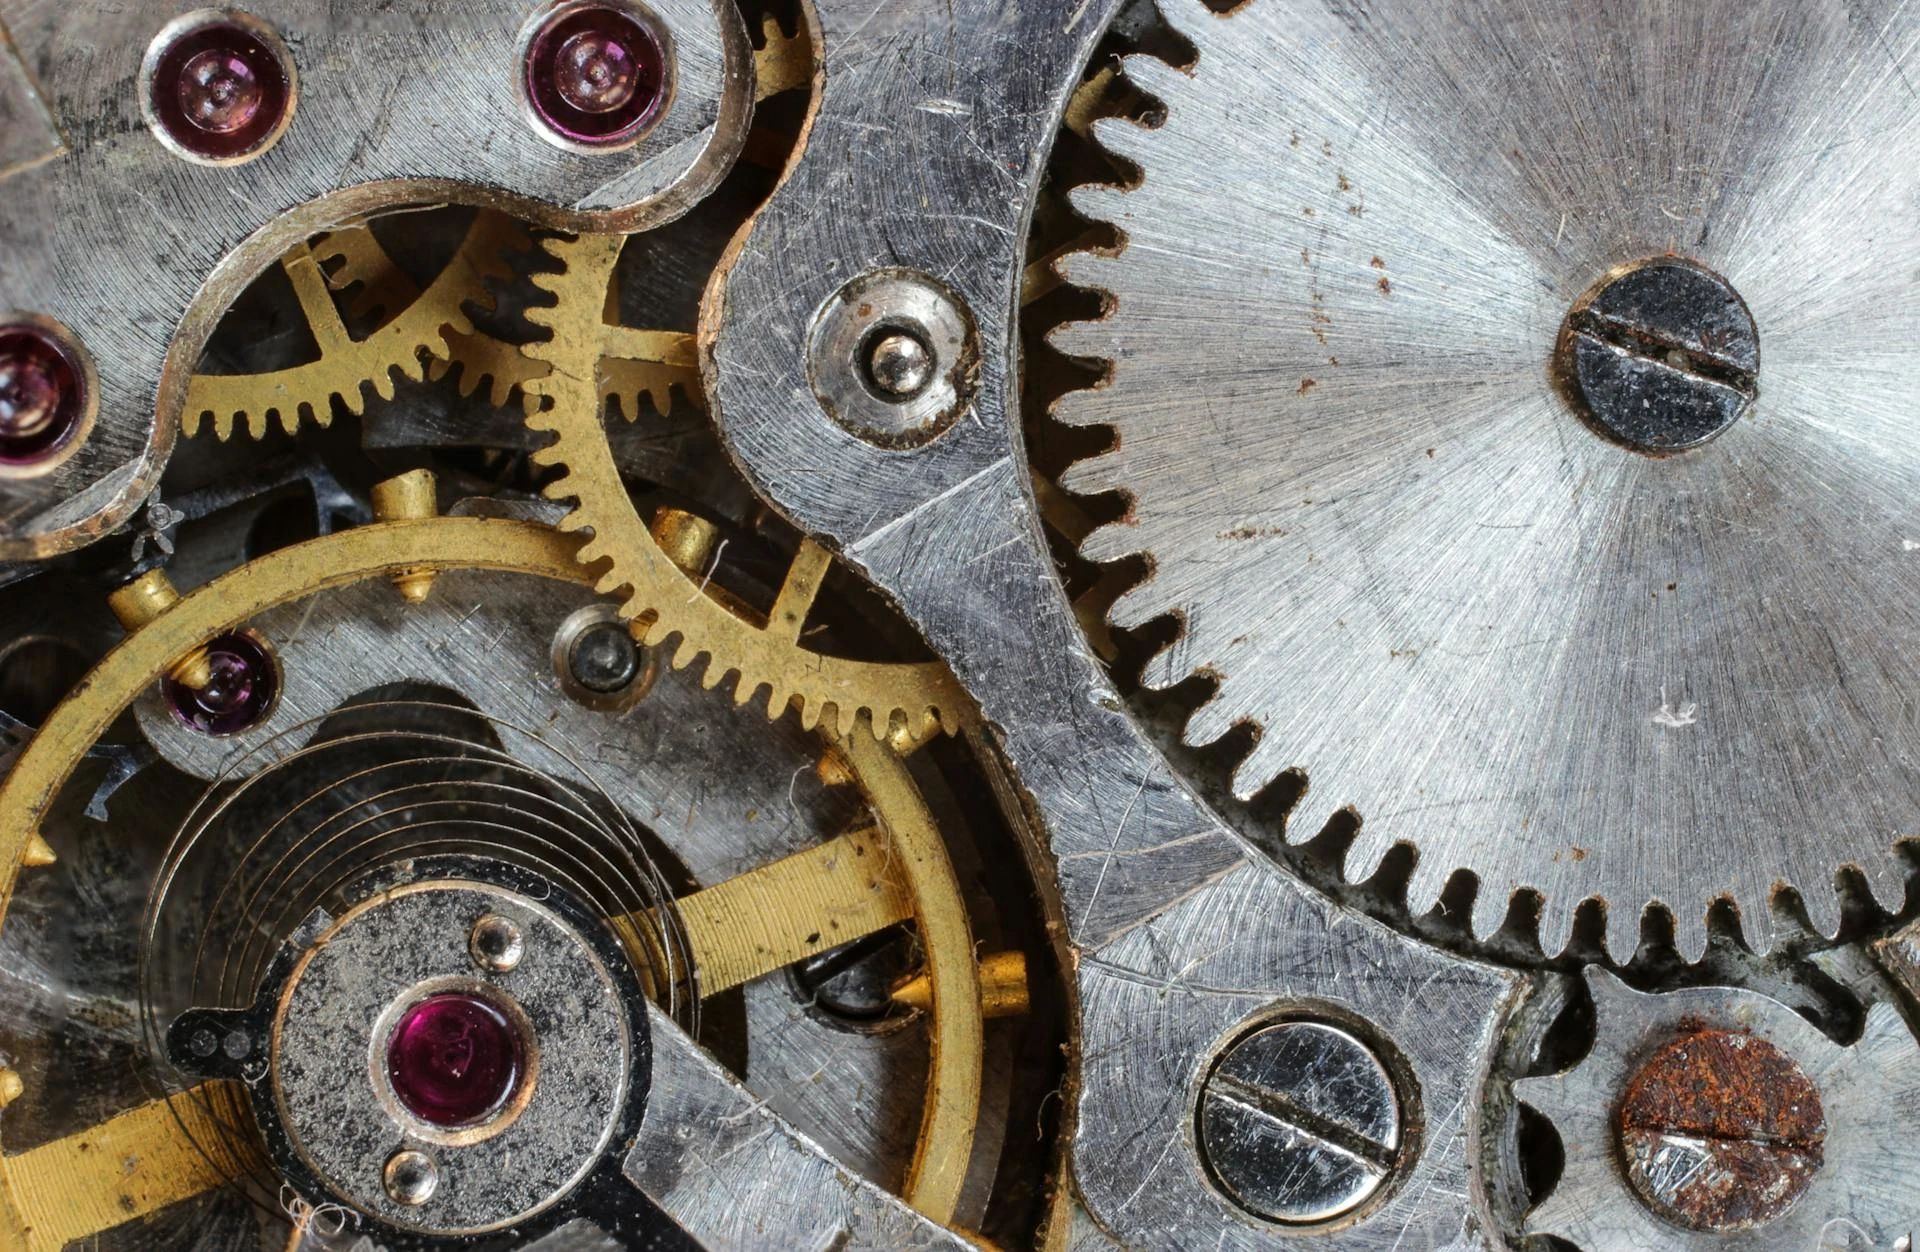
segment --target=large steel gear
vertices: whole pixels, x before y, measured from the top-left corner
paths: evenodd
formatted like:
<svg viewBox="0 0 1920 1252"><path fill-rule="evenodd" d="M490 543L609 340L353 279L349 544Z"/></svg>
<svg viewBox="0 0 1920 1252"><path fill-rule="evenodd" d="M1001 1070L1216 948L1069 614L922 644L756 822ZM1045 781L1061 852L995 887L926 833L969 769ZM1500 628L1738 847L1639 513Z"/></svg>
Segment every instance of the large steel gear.
<svg viewBox="0 0 1920 1252"><path fill-rule="evenodd" d="M367 391L391 401L398 377L419 381L459 362L461 389L470 393L484 379L492 379L491 393L500 404L520 378L492 364L508 355L475 329L466 304L488 304L487 281L511 275L508 253L531 247L525 225L498 212L478 212L453 257L424 289L417 288L382 250L365 226L328 233L311 245L301 244L280 260L320 353L313 360L264 374L197 373L189 386L181 429L191 438L205 425L221 440L239 431L259 438L277 425L291 434L303 421L330 424L336 400L355 415L364 411ZM332 293L351 291L348 312L380 316L378 327L358 338L350 331Z"/></svg>
<svg viewBox="0 0 1920 1252"><path fill-rule="evenodd" d="M1366 878L1395 843L1417 846L1410 905L1423 912L1460 868L1477 875L1473 933L1490 934L1518 891L1542 894L1541 943L1558 953L1581 901L1605 903L1607 948L1624 961L1640 942L1643 905L1669 909L1683 955L1702 952L1711 902L1733 900L1748 944L1769 947L1776 891L1792 886L1821 934L1837 931L1836 871L1856 866L1889 908L1905 895L1895 844L1920 826L1920 426L1914 412L1920 212L1907 178L1920 133L1908 69L1920 22L1902 3L1356 4L1262 0L1234 7L1165 0L1162 13L1195 52L1188 66L1134 55L1124 73L1165 108L1163 122L1101 121L1097 141L1139 171L1134 186L1081 188L1073 203L1120 232L1118 249L1069 257L1068 281L1106 294L1107 316L1057 332L1064 352L1112 363L1107 380L1058 404L1061 422L1112 428L1114 445L1065 474L1071 491L1123 495L1125 514L1087 537L1080 551L1098 562L1144 557L1148 575L1112 607L1118 627L1173 618L1177 637L1144 667L1146 686L1212 685L1182 732L1192 746L1252 728L1232 789L1244 800L1293 771L1305 777L1289 837L1307 840L1344 810L1359 817L1347 874Z"/></svg>
<svg viewBox="0 0 1920 1252"><path fill-rule="evenodd" d="M709 687L736 673L735 700L744 704L765 686L769 716L778 717L792 704L809 728L825 718L844 736L864 721L873 735L921 739L938 727L951 733L965 723L970 702L938 662L886 663L851 659L808 651L805 665L782 664L796 644L832 558L822 547L804 540L770 611L763 616L708 592L710 579L676 565L638 514L613 458L602 424L607 395L649 390L660 408L668 387L689 381L696 358L691 334L608 324L605 311L616 264L628 238L617 234L548 240L546 248L565 268L533 280L557 299L553 307L529 309L527 317L552 335L522 350L549 365L548 373L524 382L529 427L554 435L553 442L534 454L537 462L562 468L545 489L550 498L574 504L561 528L591 533L577 554L583 564L599 570L598 589L621 598L623 616L644 622L643 642L656 646L680 634L674 665L682 668L705 654Z"/></svg>

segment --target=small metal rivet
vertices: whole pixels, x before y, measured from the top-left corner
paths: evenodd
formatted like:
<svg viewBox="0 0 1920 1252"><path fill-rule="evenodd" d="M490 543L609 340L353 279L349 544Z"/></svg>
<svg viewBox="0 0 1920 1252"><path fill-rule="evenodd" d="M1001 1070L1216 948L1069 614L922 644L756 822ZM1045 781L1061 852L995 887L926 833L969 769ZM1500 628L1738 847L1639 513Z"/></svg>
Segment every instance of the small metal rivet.
<svg viewBox="0 0 1920 1252"><path fill-rule="evenodd" d="M1205 1079L1199 1106L1200 1147L1210 1178L1229 1199L1255 1216L1286 1224L1319 1224L1348 1216L1376 1195L1401 1166L1402 1111L1391 1077L1374 1051L1343 1029L1313 1021L1288 1021L1260 1029L1230 1045Z"/></svg>
<svg viewBox="0 0 1920 1252"><path fill-rule="evenodd" d="M934 377L936 362L932 351L923 339L904 330L888 330L876 337L868 348L865 369L868 380L878 394L895 399L908 399L925 390Z"/></svg>
<svg viewBox="0 0 1920 1252"><path fill-rule="evenodd" d="M235 1061L245 1060L252 1052L252 1042L250 1037L245 1031L236 1029L227 1033L222 1042L222 1049L228 1058Z"/></svg>
<svg viewBox="0 0 1920 1252"><path fill-rule="evenodd" d="M641 669L641 658L638 646L624 621L593 621L572 638L567 657L569 669L575 681L590 692L609 694L623 690L634 681Z"/></svg>
<svg viewBox="0 0 1920 1252"><path fill-rule="evenodd" d="M212 1057L220 1045L220 1040L211 1029L201 1028L193 1033L188 1044L190 1052L195 1056L203 1059Z"/></svg>
<svg viewBox="0 0 1920 1252"><path fill-rule="evenodd" d="M501 973L509 972L518 966L524 954L524 941L521 929L510 919L494 913L481 917L474 925L469 935L469 951L475 963L482 968Z"/></svg>
<svg viewBox="0 0 1920 1252"><path fill-rule="evenodd" d="M439 1183L438 1169L434 1160L423 1152L409 1149L397 1152L387 1160L383 1170L383 1181L388 1195L397 1203L408 1206L419 1206L429 1201L436 1191Z"/></svg>

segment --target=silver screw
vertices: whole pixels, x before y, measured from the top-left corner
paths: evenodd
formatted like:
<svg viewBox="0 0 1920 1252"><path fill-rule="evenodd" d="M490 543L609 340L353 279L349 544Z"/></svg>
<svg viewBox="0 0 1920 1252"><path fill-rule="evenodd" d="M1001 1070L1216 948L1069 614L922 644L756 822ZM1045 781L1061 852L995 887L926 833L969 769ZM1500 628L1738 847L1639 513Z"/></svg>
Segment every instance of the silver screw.
<svg viewBox="0 0 1920 1252"><path fill-rule="evenodd" d="M397 1203L411 1207L422 1205L429 1201L437 1190L439 1179L438 1166L431 1157L420 1151L408 1149L397 1152L387 1160L383 1172L383 1181L388 1195Z"/></svg>
<svg viewBox="0 0 1920 1252"><path fill-rule="evenodd" d="M621 620L595 622L585 627L573 638L568 651L568 663L575 681L590 692L608 694L623 690L631 684L640 671L640 652L630 630Z"/></svg>
<svg viewBox="0 0 1920 1252"><path fill-rule="evenodd" d="M524 942L521 930L511 919L495 914L487 914L474 924L469 937L469 952L477 966L498 973L506 973L517 967L524 954Z"/></svg>
<svg viewBox="0 0 1920 1252"><path fill-rule="evenodd" d="M1402 1110L1391 1078L1375 1052L1343 1029L1319 1022L1288 1021L1260 1029L1231 1045L1205 1080L1199 1106L1200 1148L1211 1180L1231 1201L1259 1217L1287 1224L1319 1224L1349 1215L1373 1197L1401 1166Z"/></svg>
<svg viewBox="0 0 1920 1252"><path fill-rule="evenodd" d="M925 390L934 377L936 363L932 351L924 340L904 330L888 330L873 340L867 354L866 376L880 396L898 399L909 399Z"/></svg>

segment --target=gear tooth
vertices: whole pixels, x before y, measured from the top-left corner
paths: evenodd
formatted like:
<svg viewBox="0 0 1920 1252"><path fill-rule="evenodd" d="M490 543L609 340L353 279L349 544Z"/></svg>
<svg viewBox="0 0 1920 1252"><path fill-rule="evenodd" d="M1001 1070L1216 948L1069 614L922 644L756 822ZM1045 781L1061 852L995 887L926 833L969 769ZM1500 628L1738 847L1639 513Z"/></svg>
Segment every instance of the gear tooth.
<svg viewBox="0 0 1920 1252"><path fill-rule="evenodd" d="M1859 867L1866 879L1871 893L1877 903L1888 913L1899 913L1904 909L1907 889L1907 876L1897 860L1898 854L1889 849L1887 854L1869 859Z"/></svg>
<svg viewBox="0 0 1920 1252"><path fill-rule="evenodd" d="M1544 955L1551 959L1564 953L1571 939L1575 908L1561 896L1541 893L1537 929L1539 942Z"/></svg>
<svg viewBox="0 0 1920 1252"><path fill-rule="evenodd" d="M1510 891L1499 885L1482 880L1478 885L1474 895L1470 913L1469 925L1475 941L1483 942L1499 930L1505 920L1510 905Z"/></svg>
<svg viewBox="0 0 1920 1252"><path fill-rule="evenodd" d="M396 374L404 373L403 367L396 366L377 371L367 380L374 394L382 401L392 401L397 390Z"/></svg>
<svg viewBox="0 0 1920 1252"><path fill-rule="evenodd" d="M1189 716L1182 730L1182 742L1193 747L1204 747L1214 743L1232 730L1236 721L1235 712L1227 702L1220 699L1217 692L1199 705ZM1156 689L1177 684L1191 673L1185 660L1179 654L1179 639L1151 657L1147 667L1155 671L1152 687ZM1241 772L1247 763L1243 760L1236 765L1233 777L1235 791L1239 789Z"/></svg>
<svg viewBox="0 0 1920 1252"><path fill-rule="evenodd" d="M1837 938L1842 920L1840 908L1841 898L1836 882L1831 879L1825 883L1815 883L1797 889L1810 924L1815 933L1827 939Z"/></svg>
<svg viewBox="0 0 1920 1252"><path fill-rule="evenodd" d="M1147 547L1139 527L1126 520L1120 520L1101 525L1089 533L1080 543L1080 553L1086 559L1098 564L1111 564L1134 556L1147 555Z"/></svg>
<svg viewBox="0 0 1920 1252"><path fill-rule="evenodd" d="M1095 143L1111 154L1142 168L1147 165L1154 145L1154 130L1128 117L1104 116L1092 119L1091 132ZM1171 69L1155 58L1146 57L1146 61Z"/></svg>
<svg viewBox="0 0 1920 1252"><path fill-rule="evenodd" d="M1609 900L1603 902L1605 912L1604 945L1611 959L1623 966L1631 961L1639 945L1643 909ZM1705 910L1693 908L1674 913L1675 947L1689 964L1697 961L1706 947Z"/></svg>
<svg viewBox="0 0 1920 1252"><path fill-rule="evenodd" d="M1047 344L1058 354L1083 361L1111 362L1119 352L1113 328L1105 320L1067 321L1046 334ZM1053 419L1070 426L1091 426L1112 424L1112 405L1102 386L1067 392L1056 399L1049 413Z"/></svg>
<svg viewBox="0 0 1920 1252"><path fill-rule="evenodd" d="M1763 892L1751 897L1751 905L1734 905L1739 920L1742 942L1757 955L1764 956L1771 951L1777 936L1776 916L1769 893ZM1704 940L1701 948L1704 954Z"/></svg>
<svg viewBox="0 0 1920 1252"><path fill-rule="evenodd" d="M701 685L704 690L714 690L726 677L732 671L717 658L709 654L707 664L701 675ZM700 650L696 649L696 656Z"/></svg>
<svg viewBox="0 0 1920 1252"><path fill-rule="evenodd" d="M1392 844L1385 836L1371 830L1362 822L1358 833L1347 849L1342 862L1341 876L1349 884L1365 883L1376 875ZM1302 805L1287 824L1288 842L1305 843L1318 836L1325 827L1331 814L1317 820L1307 815Z"/></svg>
<svg viewBox="0 0 1920 1252"><path fill-rule="evenodd" d="M1438 858L1420 854L1416 849L1416 859L1413 873L1408 883L1406 904L1410 913L1416 917L1425 915L1434 909L1445 889L1450 869Z"/></svg>
<svg viewBox="0 0 1920 1252"><path fill-rule="evenodd" d="M1071 464L1059 479L1062 487L1075 495L1092 496L1113 492L1130 495L1124 484L1123 466L1119 458L1112 452L1101 452ZM1113 522L1102 530L1118 526L1133 528L1130 522Z"/></svg>
<svg viewBox="0 0 1920 1252"><path fill-rule="evenodd" d="M1163 102L1170 96L1178 94L1191 85L1192 77L1190 72L1150 53L1138 52L1120 57L1120 75L1139 91Z"/></svg>
<svg viewBox="0 0 1920 1252"><path fill-rule="evenodd" d="M1124 230L1124 224L1130 215L1130 207L1125 200L1129 193L1125 188L1111 184L1093 183L1072 188L1068 193L1069 203L1079 215L1092 221L1105 223Z"/></svg>

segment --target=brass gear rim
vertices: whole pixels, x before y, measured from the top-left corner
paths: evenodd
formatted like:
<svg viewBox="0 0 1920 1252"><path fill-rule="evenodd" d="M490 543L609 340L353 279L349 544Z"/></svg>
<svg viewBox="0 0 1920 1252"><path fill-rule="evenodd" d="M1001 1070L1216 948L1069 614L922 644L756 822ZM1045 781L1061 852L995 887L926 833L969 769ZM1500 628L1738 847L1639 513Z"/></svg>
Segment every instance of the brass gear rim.
<svg viewBox="0 0 1920 1252"><path fill-rule="evenodd" d="M152 682L212 638L269 609L316 593L364 580L475 568L582 583L588 579L567 537L541 524L500 519L429 517L372 524L291 546L239 567L183 597L105 656L22 750L0 788L0 926L22 869L51 864L54 855L37 830L85 752ZM982 1093L984 1034L979 968L959 882L937 826L897 751L871 736L853 734L833 745L892 845L925 949L932 1001L928 1078L920 1132L901 1197L936 1222L951 1223L967 1175ZM227 1093L196 1090L132 1109L102 1125L15 1156L0 1155L0 1244L50 1252L109 1225L72 1230L67 1225L111 1215L116 1226L217 1187L256 1164L224 1154L215 1161L204 1148L224 1141L212 1134L205 1110ZM105 1145L146 1155L138 1180L111 1178L90 1166ZM119 1196L78 1197L77 1193L104 1183L122 1189ZM19 1093L19 1078L2 1069L9 1099ZM791 647L789 660L806 666L813 655ZM721 950L718 961L753 957Z"/></svg>
<svg viewBox="0 0 1920 1252"><path fill-rule="evenodd" d="M292 249L278 262L293 287L320 352L316 359L280 370L254 374L195 374L189 382L181 430L190 438L209 426L217 439L227 440L237 431L259 439L275 424L292 434L307 420L323 427L331 423L335 399L356 415L364 413L367 389L391 401L399 376L415 381L442 376L453 361L462 361L462 391L470 393L484 375L492 374L495 403L503 403L518 377L494 373L492 364L513 355L476 330L463 305L487 302L486 280L511 276L506 254L531 247L526 225L499 212L480 210L451 260L425 289L418 289L393 263L365 226L348 227ZM351 337L331 294L359 283L349 309L363 313L381 307L391 314L379 328L361 340ZM323 266L334 261L341 263L330 275Z"/></svg>
<svg viewBox="0 0 1920 1252"><path fill-rule="evenodd" d="M766 686L770 719L794 703L807 729L827 719L842 738L863 718L874 736L918 741L941 729L953 734L966 724L971 706L952 675L939 662L889 663L852 660L809 651L799 643L800 630L832 558L823 549L804 539L768 618L725 604L672 561L643 522L624 486L601 423L604 397L635 369L690 367L696 358L691 334L608 325L603 310L626 235L588 234L544 243L564 269L533 280L557 299L554 306L528 310L528 319L552 332L551 339L521 348L551 368L524 385L528 427L554 436L549 445L531 454L536 463L562 470L545 489L547 497L573 506L559 526L568 532L591 532L576 554L581 564L600 569L596 590L616 597L643 644L659 646L676 633L682 637L672 663L682 669L704 653L709 659L704 683L714 687L730 672L738 675L734 696L741 705ZM801 664L786 663L796 648L805 659Z"/></svg>

